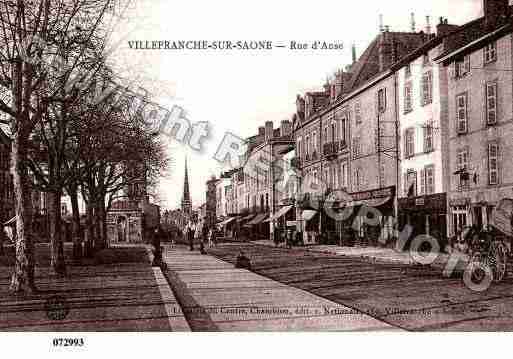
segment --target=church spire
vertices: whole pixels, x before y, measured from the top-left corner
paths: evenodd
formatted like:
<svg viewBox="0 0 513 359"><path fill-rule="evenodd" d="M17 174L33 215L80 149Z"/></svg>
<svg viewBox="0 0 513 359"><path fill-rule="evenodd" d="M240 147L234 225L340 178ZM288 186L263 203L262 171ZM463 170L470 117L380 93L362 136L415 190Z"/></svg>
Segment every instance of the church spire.
<svg viewBox="0 0 513 359"><path fill-rule="evenodd" d="M192 210L192 205L190 195L189 182L188 178L188 174L187 157L185 160L185 166L184 185L183 189L182 206L182 210L184 214L189 215L191 214Z"/></svg>

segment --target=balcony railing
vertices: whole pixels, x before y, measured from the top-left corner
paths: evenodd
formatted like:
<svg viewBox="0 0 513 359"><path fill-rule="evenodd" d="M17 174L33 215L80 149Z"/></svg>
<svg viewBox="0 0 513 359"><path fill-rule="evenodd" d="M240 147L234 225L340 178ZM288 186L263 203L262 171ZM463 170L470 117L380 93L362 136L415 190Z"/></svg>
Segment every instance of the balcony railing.
<svg viewBox="0 0 513 359"><path fill-rule="evenodd" d="M340 148L340 142L336 141L338 142L333 142L324 144L323 148L323 152L324 156L328 157L332 157L336 155L339 152Z"/></svg>

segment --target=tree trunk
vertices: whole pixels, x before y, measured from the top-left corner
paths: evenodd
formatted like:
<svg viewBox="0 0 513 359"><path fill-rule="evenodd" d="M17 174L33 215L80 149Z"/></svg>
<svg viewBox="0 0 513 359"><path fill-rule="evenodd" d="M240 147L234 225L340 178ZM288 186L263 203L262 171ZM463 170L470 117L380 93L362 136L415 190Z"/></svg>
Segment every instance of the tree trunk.
<svg viewBox="0 0 513 359"><path fill-rule="evenodd" d="M85 251L85 256L89 258L93 256L94 231L93 220L93 213L94 211L91 198L89 198L89 200L87 204L86 223L86 228Z"/></svg>
<svg viewBox="0 0 513 359"><path fill-rule="evenodd" d="M73 251L73 260L79 260L82 255L82 250L81 245L82 239L81 228L79 207L78 196L78 190L76 187L72 187L68 190L68 194L70 197L72 209L72 229Z"/></svg>
<svg viewBox="0 0 513 359"><path fill-rule="evenodd" d="M101 238L103 249L108 248L107 227L107 212L104 199L103 198L101 202L100 200L100 207L99 205L100 210L101 224Z"/></svg>
<svg viewBox="0 0 513 359"><path fill-rule="evenodd" d="M16 222L16 258L14 272L11 281L10 290L15 293L32 293L36 291L34 280L34 247L33 240L31 235L32 209L30 194L31 194L31 188L28 181L28 174L25 164L27 153L27 145L26 136L19 129L14 138L12 145L12 166L15 202Z"/></svg>
<svg viewBox="0 0 513 359"><path fill-rule="evenodd" d="M101 207L99 201L95 200L94 211L94 219L95 239L94 246L95 252L99 251L103 249L104 249L102 235L102 224Z"/></svg>
<svg viewBox="0 0 513 359"><path fill-rule="evenodd" d="M61 199L62 195L60 191L55 190L49 193L49 198L50 233L51 245L51 265L55 273L59 275L65 275L66 271L64 256L62 229L61 206Z"/></svg>

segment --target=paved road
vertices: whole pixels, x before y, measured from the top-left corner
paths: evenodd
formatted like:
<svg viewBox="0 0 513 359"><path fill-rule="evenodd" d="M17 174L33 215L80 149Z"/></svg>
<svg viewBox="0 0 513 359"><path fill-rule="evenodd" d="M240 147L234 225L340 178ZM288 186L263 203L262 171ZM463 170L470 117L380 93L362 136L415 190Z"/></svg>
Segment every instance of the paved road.
<svg viewBox="0 0 513 359"><path fill-rule="evenodd" d="M164 259L168 265L167 276L192 330L197 331L396 331L397 328L346 307L303 290L286 285L248 271L234 268L234 265L211 256L188 251L185 247L168 247L164 253Z"/></svg>
<svg viewBox="0 0 513 359"><path fill-rule="evenodd" d="M460 278L447 279L442 277L439 270L430 268L393 264L381 264L371 263L362 259L319 253L309 252L299 249L290 250L252 244L226 244L210 250L210 253L225 261L233 263L241 249L251 258L254 272L284 284L298 288L332 301L368 314L391 325L408 330L431 331L471 331L475 330L490 331L513 331L513 282L511 278L500 284L494 285L486 292L478 293L467 289Z"/></svg>

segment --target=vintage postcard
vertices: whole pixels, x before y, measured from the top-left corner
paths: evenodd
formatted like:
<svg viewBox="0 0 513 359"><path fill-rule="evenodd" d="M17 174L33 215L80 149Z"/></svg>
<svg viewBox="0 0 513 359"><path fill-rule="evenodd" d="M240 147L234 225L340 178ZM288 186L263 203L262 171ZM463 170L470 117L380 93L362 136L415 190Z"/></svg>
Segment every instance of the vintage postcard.
<svg viewBox="0 0 513 359"><path fill-rule="evenodd" d="M309 2L270 2L130 0L1 0L0 13L0 330L6 334L33 332L48 335L50 348L87 348L88 334L129 333L256 332L351 332L401 335L407 332L508 332L513 330L513 8L509 0Z"/></svg>

